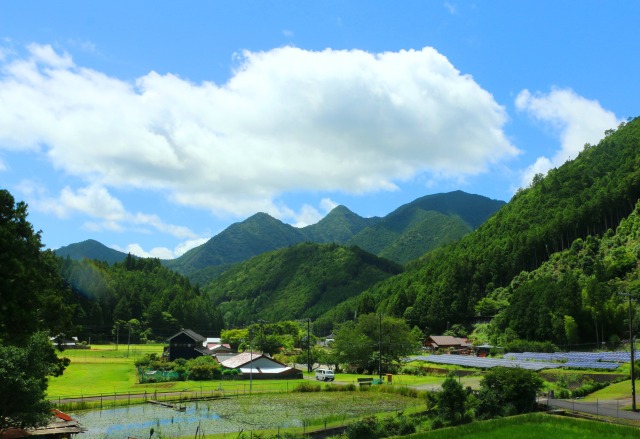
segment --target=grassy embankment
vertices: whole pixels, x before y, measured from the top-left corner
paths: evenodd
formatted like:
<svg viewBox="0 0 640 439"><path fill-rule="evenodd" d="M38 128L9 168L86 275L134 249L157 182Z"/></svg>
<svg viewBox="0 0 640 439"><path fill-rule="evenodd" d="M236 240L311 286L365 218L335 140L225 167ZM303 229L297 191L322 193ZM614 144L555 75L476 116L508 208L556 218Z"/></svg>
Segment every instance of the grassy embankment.
<svg viewBox="0 0 640 439"><path fill-rule="evenodd" d="M476 422L457 427L449 428L406 436L406 438L417 439L484 439L489 437L493 439L533 439L547 437L557 439L571 439L589 437L604 437L611 439L636 438L639 434L639 430L634 427L624 426L550 415L541 413L530 414L481 422Z"/></svg>

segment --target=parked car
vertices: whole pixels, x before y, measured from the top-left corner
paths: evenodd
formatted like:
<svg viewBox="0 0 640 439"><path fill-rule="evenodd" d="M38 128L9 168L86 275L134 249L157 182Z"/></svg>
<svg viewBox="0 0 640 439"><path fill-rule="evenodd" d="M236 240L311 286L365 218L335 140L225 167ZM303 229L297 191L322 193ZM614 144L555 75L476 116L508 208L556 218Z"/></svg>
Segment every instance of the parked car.
<svg viewBox="0 0 640 439"><path fill-rule="evenodd" d="M315 376L316 380L325 381L333 381L335 376L333 371L328 369L317 369L315 373Z"/></svg>

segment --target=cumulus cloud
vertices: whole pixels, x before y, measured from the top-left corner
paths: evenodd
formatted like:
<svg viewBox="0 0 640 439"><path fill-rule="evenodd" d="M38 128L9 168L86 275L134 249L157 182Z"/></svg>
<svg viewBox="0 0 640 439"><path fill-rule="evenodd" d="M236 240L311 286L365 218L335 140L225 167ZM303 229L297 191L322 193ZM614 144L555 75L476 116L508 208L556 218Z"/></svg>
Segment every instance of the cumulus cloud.
<svg viewBox="0 0 640 439"><path fill-rule="evenodd" d="M585 143L595 144L604 136L604 131L615 127L621 122L611 111L605 110L597 100L590 100L578 95L570 89L553 88L549 93L537 93L533 94L528 90L524 90L517 95L515 102L517 109L525 112L535 119L547 124L557 133L560 140L560 148L552 158L539 157L534 164L525 170L522 179L523 186L527 186L535 174L540 173L544 174L550 169L561 165L570 158L575 158L584 147Z"/></svg>
<svg viewBox="0 0 640 439"><path fill-rule="evenodd" d="M177 258L191 249L206 243L211 238L199 238L195 239L189 240L180 243L172 250L166 247L155 247L147 251L138 243L132 243L123 248L116 245L112 246L113 249L123 252L132 254L139 257L148 258L171 259Z"/></svg>
<svg viewBox="0 0 640 439"><path fill-rule="evenodd" d="M163 189L175 203L208 209L219 214L247 215L260 210L279 216L284 210L274 200L287 191L338 191L356 193L396 189L396 183L425 172L450 177L482 173L488 166L519 153L501 131L506 121L506 111L468 75L461 74L445 57L432 48L375 54L357 50L326 50L317 52L288 47L262 52L241 52L232 76L224 85L207 82L196 84L172 74L151 73L129 82L75 64L71 57L48 46L30 45L26 56L6 56L0 63L0 149L43 151L56 168L86 181L88 186ZM63 200L79 210L96 210L99 206L87 206L82 191L70 191ZM109 213L118 217L125 210L107 198Z"/></svg>
<svg viewBox="0 0 640 439"><path fill-rule="evenodd" d="M115 231L121 231L126 228L141 227L173 236L181 239L200 240L195 233L187 227L164 223L157 215L138 212L134 213L127 211L120 200L112 196L106 188L96 184L76 190L66 187L62 190L59 197L54 198L48 197L41 191L35 202L35 208L41 211L50 212L61 218L65 218L75 213L80 212L93 219L85 223L85 228L94 231L108 230ZM22 187L33 195L34 191L31 185L23 183Z"/></svg>

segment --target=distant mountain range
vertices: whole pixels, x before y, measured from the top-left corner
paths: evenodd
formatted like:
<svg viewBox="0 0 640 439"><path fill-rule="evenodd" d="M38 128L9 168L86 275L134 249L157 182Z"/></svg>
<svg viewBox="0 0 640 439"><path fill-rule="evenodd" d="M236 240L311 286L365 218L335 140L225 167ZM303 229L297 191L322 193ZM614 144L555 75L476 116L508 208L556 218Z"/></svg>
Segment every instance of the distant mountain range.
<svg viewBox="0 0 640 439"><path fill-rule="evenodd" d="M363 218L344 206L338 206L318 223L298 229L282 222L264 213L257 213L243 221L232 225L202 245L192 249L176 259L162 262L166 266L201 284L205 284L235 263L241 262L260 254L305 242L355 245L369 252L402 264L419 257L429 250L458 239L475 229L503 206L506 202L459 191L424 196L400 207L384 217ZM74 259L97 259L112 263L124 260L126 254L109 248L92 239L57 249L57 255Z"/></svg>

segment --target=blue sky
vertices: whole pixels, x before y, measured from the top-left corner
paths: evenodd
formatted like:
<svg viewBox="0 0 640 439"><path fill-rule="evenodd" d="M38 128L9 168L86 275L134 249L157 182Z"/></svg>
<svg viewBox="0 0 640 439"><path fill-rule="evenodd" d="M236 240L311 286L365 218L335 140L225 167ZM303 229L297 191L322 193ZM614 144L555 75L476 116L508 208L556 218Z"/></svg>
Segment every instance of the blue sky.
<svg viewBox="0 0 640 439"><path fill-rule="evenodd" d="M522 2L498 1L299 2L170 2L166 1L0 2L0 186L29 204L29 218L50 249L93 238L111 247L143 256L173 258L260 210L296 226L312 224L340 203L362 216L382 216L422 195L459 190L507 201L538 172L544 172L576 156L585 143L597 143L605 131L638 114L640 91L637 21L639 1Z"/></svg>

